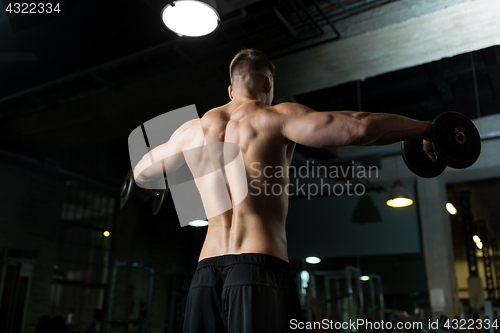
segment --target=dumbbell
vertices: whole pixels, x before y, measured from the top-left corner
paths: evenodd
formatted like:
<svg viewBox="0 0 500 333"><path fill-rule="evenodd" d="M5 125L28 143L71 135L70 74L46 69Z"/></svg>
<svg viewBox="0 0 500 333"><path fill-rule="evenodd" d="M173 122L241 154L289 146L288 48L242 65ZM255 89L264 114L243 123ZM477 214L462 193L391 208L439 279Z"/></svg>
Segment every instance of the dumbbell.
<svg viewBox="0 0 500 333"><path fill-rule="evenodd" d="M433 121L431 129L431 142L437 157L437 162L433 162L423 150L423 144L422 139L413 139L403 141L401 146L403 158L407 166L412 172L421 177L428 178L436 177L442 173L447 166L454 168L461 169L469 167L474 164L480 155L481 147L481 139L478 131L472 121L462 114L455 112L445 112L440 115Z"/></svg>
<svg viewBox="0 0 500 333"><path fill-rule="evenodd" d="M126 207L131 197L142 198L146 197L146 192L140 187L136 184L133 175L132 170L130 170L127 175L123 182L121 187L120 200L120 208L123 209ZM156 189L152 190L152 211L153 215L157 215L162 207L164 203L165 199L169 193L169 189L165 181L166 189Z"/></svg>

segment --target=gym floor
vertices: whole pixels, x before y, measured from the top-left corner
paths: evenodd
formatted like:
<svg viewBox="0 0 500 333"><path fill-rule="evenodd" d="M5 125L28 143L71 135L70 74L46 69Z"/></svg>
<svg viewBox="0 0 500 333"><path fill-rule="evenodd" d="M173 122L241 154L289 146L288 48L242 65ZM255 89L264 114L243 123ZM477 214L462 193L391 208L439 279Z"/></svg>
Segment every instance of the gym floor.
<svg viewBox="0 0 500 333"><path fill-rule="evenodd" d="M412 173L402 160L400 143L384 146L316 149L298 145L292 159L293 168L325 166L337 176L290 177L290 183L310 189L328 182L331 191L291 195L287 226L288 251L305 320L313 323L326 319L341 323L362 318L374 323L387 322L426 323L437 321L441 330L452 320L482 320L500 317L500 223L500 37L499 4L497 0L443 0L438 2L405 0L216 0L220 26L212 33L201 37L184 37L167 29L160 16L168 1L146 0L121 1L67 0L43 2L59 6L60 12L39 14L15 13L15 1L0 1L0 169L3 175L0 196L0 333L38 333L44 321L53 321L52 332L112 332L181 333L187 294L207 229L206 225L181 227L172 196L168 194L158 214L152 215L152 203L131 198L125 208L121 208L122 183L131 167L128 137L133 130L150 119L194 103L200 117L212 108L228 102L229 62L241 48L255 48L265 52L276 66L274 103L297 102L319 111L347 110L391 113L429 122L447 111L456 111L470 118L481 135L481 155L471 167L460 169L449 167L437 177L423 178ZM413 204L398 209L386 205L396 186L401 185ZM354 194L335 191L351 183ZM367 331L383 331L378 326ZM339 329L355 332L351 327Z"/></svg>

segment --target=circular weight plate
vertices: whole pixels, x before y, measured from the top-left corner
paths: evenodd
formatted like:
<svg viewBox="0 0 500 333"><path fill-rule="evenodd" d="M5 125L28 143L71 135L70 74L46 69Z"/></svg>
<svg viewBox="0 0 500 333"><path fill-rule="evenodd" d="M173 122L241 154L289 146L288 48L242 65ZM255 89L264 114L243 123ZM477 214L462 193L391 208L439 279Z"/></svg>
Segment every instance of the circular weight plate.
<svg viewBox="0 0 500 333"><path fill-rule="evenodd" d="M157 215L161 209L165 201L165 199L168 195L169 191L168 187L165 189L157 190L153 190L153 195L152 200L153 204L152 207L152 211L153 215Z"/></svg>
<svg viewBox="0 0 500 333"><path fill-rule="evenodd" d="M451 167L460 169L469 167L474 164L480 155L481 147L481 139L478 131L472 121L465 116L456 112L445 112L437 117L432 124L432 144L438 159L442 160L445 164Z"/></svg>
<svg viewBox="0 0 500 333"><path fill-rule="evenodd" d="M130 199L134 183L134 179L132 174L132 170L130 170L122 183L120 197L120 208L123 209L126 207Z"/></svg>
<svg viewBox="0 0 500 333"><path fill-rule="evenodd" d="M433 162L429 157L423 150L423 143L422 139L412 139L403 141L401 146L402 154L405 163L410 170L418 176L425 178L432 178L437 176L441 174L446 168L446 164L438 159L438 162Z"/></svg>

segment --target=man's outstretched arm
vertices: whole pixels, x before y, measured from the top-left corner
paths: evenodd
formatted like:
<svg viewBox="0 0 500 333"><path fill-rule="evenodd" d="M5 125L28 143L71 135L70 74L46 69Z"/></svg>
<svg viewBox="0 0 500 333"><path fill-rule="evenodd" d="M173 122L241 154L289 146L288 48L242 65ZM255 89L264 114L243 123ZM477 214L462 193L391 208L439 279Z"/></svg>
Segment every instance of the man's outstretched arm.
<svg viewBox="0 0 500 333"><path fill-rule="evenodd" d="M134 177L137 184L144 188L149 188L150 181L151 182L159 177L164 175L164 167L166 172L170 172L180 167L185 162L183 154L177 148L175 143L170 140L168 142L153 149L141 159L134 169Z"/></svg>
<svg viewBox="0 0 500 333"><path fill-rule="evenodd" d="M164 175L164 171L168 173L177 169L185 163L185 159L183 154L184 142L187 133L191 138L196 135L195 130L201 131L201 126L199 130L197 124L198 120L192 120L184 124L175 131L167 142L161 145L156 147L146 154L143 157L134 168L134 177L137 184L144 188L150 188L150 182Z"/></svg>
<svg viewBox="0 0 500 333"><path fill-rule="evenodd" d="M282 115L280 125L284 136L292 141L308 146L317 148L353 145L384 145L408 139L419 138L424 139L424 150L434 162L436 158L429 141L431 122L420 121L397 115L382 113L372 113L366 112L344 111L317 112L305 106L295 103L283 103L276 106Z"/></svg>

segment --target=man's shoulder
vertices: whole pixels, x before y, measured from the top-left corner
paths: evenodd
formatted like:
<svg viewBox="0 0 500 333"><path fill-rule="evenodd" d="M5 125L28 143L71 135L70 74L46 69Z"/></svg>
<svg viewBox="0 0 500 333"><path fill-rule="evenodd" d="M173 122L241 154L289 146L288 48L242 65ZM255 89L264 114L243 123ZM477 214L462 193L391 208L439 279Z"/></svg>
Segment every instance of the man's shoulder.
<svg viewBox="0 0 500 333"><path fill-rule="evenodd" d="M206 112L200 119L203 123L205 123L224 119L226 116L226 110L227 106L226 105L222 106L216 107Z"/></svg>
<svg viewBox="0 0 500 333"><path fill-rule="evenodd" d="M281 115L287 116L291 116L300 114L305 112L308 108L298 103L290 102L284 102L274 106L274 110Z"/></svg>
<svg viewBox="0 0 500 333"><path fill-rule="evenodd" d="M187 121L180 126L178 128L174 134L175 135L181 135L187 131L197 130L199 127L200 119L192 119L188 121Z"/></svg>
<svg viewBox="0 0 500 333"><path fill-rule="evenodd" d="M179 143L179 144L187 140L190 140L198 136L203 135L202 127L199 118L197 118L185 122L185 123L178 127L176 131L172 135L170 139L171 141Z"/></svg>

